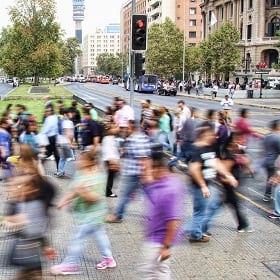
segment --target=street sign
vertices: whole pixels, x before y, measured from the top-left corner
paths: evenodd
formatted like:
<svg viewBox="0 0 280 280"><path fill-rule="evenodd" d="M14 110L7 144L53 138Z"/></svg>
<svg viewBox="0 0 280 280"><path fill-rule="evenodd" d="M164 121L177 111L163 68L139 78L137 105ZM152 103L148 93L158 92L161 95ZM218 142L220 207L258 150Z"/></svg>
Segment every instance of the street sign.
<svg viewBox="0 0 280 280"><path fill-rule="evenodd" d="M255 74L269 74L269 71L256 71Z"/></svg>

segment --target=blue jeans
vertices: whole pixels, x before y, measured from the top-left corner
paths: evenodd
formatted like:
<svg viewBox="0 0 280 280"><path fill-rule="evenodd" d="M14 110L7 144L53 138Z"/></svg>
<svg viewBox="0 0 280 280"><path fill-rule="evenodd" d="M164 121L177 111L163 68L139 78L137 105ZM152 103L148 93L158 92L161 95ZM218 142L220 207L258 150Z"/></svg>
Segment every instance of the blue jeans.
<svg viewBox="0 0 280 280"><path fill-rule="evenodd" d="M205 233L208 231L210 224L210 223L217 212L221 207L223 203L219 190L218 191L217 187L210 185L208 185L210 192L211 195L208 204L202 226L202 232Z"/></svg>
<svg viewBox="0 0 280 280"><path fill-rule="evenodd" d="M187 161L185 162L189 162L192 158L192 152L194 148L193 147L193 142L188 141L184 141L182 145L182 153L181 151L182 157Z"/></svg>
<svg viewBox="0 0 280 280"><path fill-rule="evenodd" d="M274 210L274 214L278 216L280 216L280 183L275 189L275 195Z"/></svg>
<svg viewBox="0 0 280 280"><path fill-rule="evenodd" d="M64 174L65 170L65 165L68 158L72 157L72 152L68 144L63 144L65 145L60 145L58 149L60 158L59 160L58 167L58 174L60 175Z"/></svg>
<svg viewBox="0 0 280 280"><path fill-rule="evenodd" d="M201 189L193 186L193 217L191 225L190 234L190 238L193 239L199 239L201 238L203 233L207 231L208 225L213 216L216 212L216 211L221 205L221 201L217 198L217 194L215 191L211 186L208 186L210 190L210 194L211 194L210 198L204 198ZM209 205L211 207L208 209Z"/></svg>
<svg viewBox="0 0 280 280"><path fill-rule="evenodd" d="M121 179L121 183L122 189L120 197L118 201L117 207L115 211L115 215L120 219L122 219L125 211L126 207L130 200L130 195L132 194L139 188L140 184L140 176L136 175L131 176L123 175Z"/></svg>
<svg viewBox="0 0 280 280"><path fill-rule="evenodd" d="M78 225L77 230L75 234L66 256L63 261L63 264L68 265L77 265L82 257L82 252L85 244L85 240L90 237L94 236L99 250L101 254L104 258L112 257L111 245L106 232L105 227L103 224L96 225L92 224L84 224L82 225Z"/></svg>
<svg viewBox="0 0 280 280"><path fill-rule="evenodd" d="M168 133L163 131L161 131L158 136L158 139L159 141L163 146L164 147L168 150L172 149L171 148L171 145L170 145L168 137Z"/></svg>

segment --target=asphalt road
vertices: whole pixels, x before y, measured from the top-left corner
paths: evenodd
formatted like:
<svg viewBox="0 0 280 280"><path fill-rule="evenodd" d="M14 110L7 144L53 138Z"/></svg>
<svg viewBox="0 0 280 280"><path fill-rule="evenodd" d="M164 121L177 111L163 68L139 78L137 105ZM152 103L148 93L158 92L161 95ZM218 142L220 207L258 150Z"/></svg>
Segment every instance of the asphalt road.
<svg viewBox="0 0 280 280"><path fill-rule="evenodd" d="M261 140L251 139L248 151L251 157L256 173L253 179L245 175L242 177L238 191L243 200L246 201L247 206L255 210L260 212L261 215L266 215L272 211L273 207L273 202L264 202L262 201L266 178L266 175L264 171L261 167L262 153L262 144ZM113 97L118 96L125 98L129 101L129 92L118 86L114 85L86 84L73 83L65 86L75 94L88 102L92 102L97 108L103 109L107 106L111 106ZM202 116L209 108L218 110L221 109L219 102L209 100L205 100L190 98L183 96L160 96L153 94L134 93L134 107L136 116L140 116L140 101L144 99L150 99L152 103L159 106L162 105L167 107L171 110L176 110L178 101L182 99L189 105L200 109ZM247 108L250 110L250 120L252 125L257 128L265 128L268 122L280 116L280 112L273 110L248 106L236 105L234 109Z"/></svg>
<svg viewBox="0 0 280 280"><path fill-rule="evenodd" d="M130 93L119 86L115 85L105 85L88 83L86 84L73 83L66 86L71 91L82 98L91 102L97 107L103 109L111 104L113 96L119 96L125 99L126 97L128 102ZM175 96L161 96L154 94L148 94L138 93L134 92L134 107L136 115L140 115L140 101L146 99L150 99L154 105L165 106L172 111L175 111L177 107L177 102L182 99L185 101L188 106L195 107L199 109L202 116L205 115L206 110L211 109L221 110L220 104L216 101L197 99L179 95ZM269 121L280 117L280 112L275 110L254 107L246 105L234 105L234 112L241 108L248 108L250 111L250 121L253 126L260 129L266 128ZM233 113L233 117L237 116Z"/></svg>
<svg viewBox="0 0 280 280"><path fill-rule="evenodd" d="M0 99L1 99L9 93L13 88L11 84L4 83L0 83Z"/></svg>

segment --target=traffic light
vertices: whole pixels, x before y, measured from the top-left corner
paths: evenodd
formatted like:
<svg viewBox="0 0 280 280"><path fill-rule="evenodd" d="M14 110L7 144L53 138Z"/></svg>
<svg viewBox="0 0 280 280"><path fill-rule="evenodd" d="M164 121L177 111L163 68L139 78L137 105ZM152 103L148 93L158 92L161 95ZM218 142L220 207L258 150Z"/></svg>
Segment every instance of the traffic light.
<svg viewBox="0 0 280 280"><path fill-rule="evenodd" d="M131 35L132 41L132 50L146 50L147 29L147 15L132 15L132 29L131 27L132 33L132 37Z"/></svg>
<svg viewBox="0 0 280 280"><path fill-rule="evenodd" d="M135 56L135 74L136 78L138 78L145 74L144 64L145 62L145 57L143 57L142 53L136 53Z"/></svg>

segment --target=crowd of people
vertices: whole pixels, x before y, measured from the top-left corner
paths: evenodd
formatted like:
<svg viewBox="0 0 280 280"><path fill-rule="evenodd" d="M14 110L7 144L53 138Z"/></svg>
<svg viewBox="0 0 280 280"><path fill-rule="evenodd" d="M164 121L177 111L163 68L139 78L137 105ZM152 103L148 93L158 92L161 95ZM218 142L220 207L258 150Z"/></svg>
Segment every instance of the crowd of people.
<svg viewBox="0 0 280 280"><path fill-rule="evenodd" d="M171 247L184 236L192 243L209 242L211 238L210 227L214 216L223 203L229 203L234 210L238 232L252 232L253 229L243 211L235 191L239 184L240 173L245 173L253 177L255 173L251 160L247 152L249 136L263 140L264 154L263 166L267 172L267 182L265 187L263 201L272 201L273 187L276 186L274 211L269 217L273 219L280 219L280 159L280 119L270 123L271 133L264 136L256 132L250 124L248 109L241 109L238 118L233 121L230 111L233 104L228 95L222 102L223 111L208 110L204 120L198 118L198 108L189 108L183 99L178 102L178 107L173 116L165 106L157 107L148 100L141 101L141 116L135 116L135 112L123 99L115 97L111 105L106 108L103 116L99 116L93 104L87 103L80 108L75 100L68 109L60 99L55 103L46 95L42 127L38 125L35 116L23 105L8 105L0 120L0 154L1 166L5 174L3 179L9 193L8 209L0 221L8 226L16 225L22 229L16 235L16 240L8 258L10 264L20 267L18 279L42 279L41 252L50 259L54 259L58 253L52 247L47 237L51 207L55 206L59 209L70 205L75 219L76 228L66 254L61 263L50 267L51 273L55 275L81 274L81 266L80 262L85 242L90 236L95 238L102 260L95 266L99 270L117 267L116 253L110 242L104 223L120 223L124 220L127 207L133 201L133 197L140 189L144 197L145 208L144 233L144 244L142 248L142 258L139 262L139 274L142 279L171 279ZM60 196L54 183L46 179L44 167L46 160L53 156L55 161L54 175L58 180L68 178L65 171L68 161L74 159L76 166L67 194L54 206L54 198ZM192 220L184 222L186 185L174 168L179 161L186 166L185 175L189 177L189 186L192 191L193 209ZM110 215L106 213L106 198L117 198L115 210ZM119 187L116 192L116 179L119 175ZM166 154L172 155L171 160L167 159Z"/></svg>

